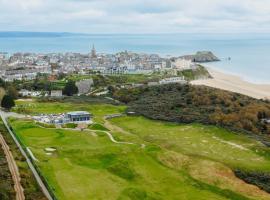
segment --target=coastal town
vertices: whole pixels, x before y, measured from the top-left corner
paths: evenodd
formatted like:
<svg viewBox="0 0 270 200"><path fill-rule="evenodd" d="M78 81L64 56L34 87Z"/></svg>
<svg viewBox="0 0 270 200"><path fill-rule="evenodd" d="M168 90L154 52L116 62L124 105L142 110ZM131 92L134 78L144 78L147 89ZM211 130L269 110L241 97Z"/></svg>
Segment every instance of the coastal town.
<svg viewBox="0 0 270 200"><path fill-rule="evenodd" d="M16 53L12 54L6 53L0 53L0 76L4 81L9 82L17 80L34 80L38 74L56 75L61 74L70 74L74 73L83 75L91 73L108 74L146 74L163 71L168 71L177 77L177 71L190 70L194 70L198 68L198 63L205 62L218 61L218 58L214 56L211 52L199 52L195 55L192 55L166 58L161 57L157 54L136 53L127 51L111 54L97 53L94 44L89 54L73 53L50 53L46 54L40 53Z"/></svg>

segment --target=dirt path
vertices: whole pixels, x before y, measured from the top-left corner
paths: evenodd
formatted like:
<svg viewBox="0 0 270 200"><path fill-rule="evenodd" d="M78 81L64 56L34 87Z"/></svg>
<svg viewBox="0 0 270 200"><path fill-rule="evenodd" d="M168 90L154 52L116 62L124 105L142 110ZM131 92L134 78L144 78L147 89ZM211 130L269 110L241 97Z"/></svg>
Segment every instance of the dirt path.
<svg viewBox="0 0 270 200"><path fill-rule="evenodd" d="M131 144L132 145L136 143L127 142L124 142L116 141L110 132L106 131L97 130L99 131L97 132L102 132L106 134L107 134L107 135L112 142L118 144ZM93 130L94 132L96 131L94 130Z"/></svg>
<svg viewBox="0 0 270 200"><path fill-rule="evenodd" d="M128 135L132 134L128 132L119 127L114 125L108 120L104 117L103 119L104 121L104 126L108 129L113 131L118 132L125 134L130 134Z"/></svg>
<svg viewBox="0 0 270 200"><path fill-rule="evenodd" d="M6 159L8 163L9 169L12 175L12 178L14 183L14 187L16 194L16 200L25 200L24 191L22 186L20 182L20 175L18 169L18 168L12 154L11 153L9 149L9 147L6 143L2 135L0 133L0 143L4 151L6 158Z"/></svg>

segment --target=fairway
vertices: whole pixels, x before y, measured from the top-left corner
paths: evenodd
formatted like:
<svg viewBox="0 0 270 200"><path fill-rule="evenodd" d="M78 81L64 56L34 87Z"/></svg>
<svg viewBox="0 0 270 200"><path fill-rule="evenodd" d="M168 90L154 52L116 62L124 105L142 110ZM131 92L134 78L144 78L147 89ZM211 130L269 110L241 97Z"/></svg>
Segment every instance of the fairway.
<svg viewBox="0 0 270 200"><path fill-rule="evenodd" d="M38 159L36 163L39 167L57 196L60 200L87 200L91 199L118 200L141 200L145 199L152 200L188 200L199 199L212 200L234 199L238 200L259 199L265 200L270 199L270 195L253 186L249 185L238 179L232 173L231 168L244 168L253 170L270 171L270 161L266 154L268 153L264 146L256 141L220 128L195 124L185 125L149 120L142 117L122 117L105 121L104 116L109 114L122 113L126 107L98 104L83 104L73 105L65 103L48 103L24 102L20 104L25 106L30 114L39 113L57 113L75 110L85 110L93 113L95 122L101 124L84 131L57 129L48 129L39 127L32 120L10 120L12 127L25 146L30 148L34 155ZM119 141L135 143L133 144L117 144L112 142L106 134L98 130L91 129L102 129L110 131L114 138ZM45 148L56 148L55 152L48 154Z"/></svg>
<svg viewBox="0 0 270 200"><path fill-rule="evenodd" d="M144 140L161 146L167 149L182 153L189 155L194 155L221 162L230 166L233 167L262 170L270 171L270 159L261 155L268 153L269 150L260 143L254 140L248 138L243 135L238 135L235 133L213 126L206 126L198 124L180 125L172 123L149 120L143 117L124 117L120 118L116 118L111 120L114 124L138 136Z"/></svg>

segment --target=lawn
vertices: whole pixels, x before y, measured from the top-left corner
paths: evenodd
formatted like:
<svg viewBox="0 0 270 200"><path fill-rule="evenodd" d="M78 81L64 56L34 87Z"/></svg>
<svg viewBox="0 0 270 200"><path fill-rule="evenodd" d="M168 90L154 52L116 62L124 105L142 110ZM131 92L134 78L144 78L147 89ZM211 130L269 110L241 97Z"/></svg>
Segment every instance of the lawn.
<svg viewBox="0 0 270 200"><path fill-rule="evenodd" d="M260 199L265 200L270 199L270 195L253 186L244 183L233 175L231 168L236 168L265 171L270 171L270 161L267 150L263 145L256 141L240 135L212 126L205 126L197 124L183 125L150 120L142 117L122 117L104 121L103 117L108 114L121 113L125 110L125 106L116 106L104 104L80 104L58 103L18 102L18 104L26 107L31 114L38 113L57 113L78 110L85 110L92 113L97 124L93 127L84 131L80 131L57 129L47 129L38 126L30 120L10 120L11 125L25 146L30 148L34 155L38 160L37 164L60 200L87 200L92 199L119 200L141 200L145 199L168 200L191 200L196 199L209 200L236 199L234 200ZM134 145L126 144L115 144L100 130L109 129L116 140L135 143ZM50 156L45 149L49 147L57 149Z"/></svg>
<svg viewBox="0 0 270 200"><path fill-rule="evenodd" d="M16 101L16 107L12 110L16 112L21 111L31 115L46 113L44 114L52 113L56 113L54 114L61 113L75 111L87 111L94 115L94 120L97 122L103 122L102 118L107 114L114 114L123 113L127 107L123 106L116 106L108 104L82 104L76 103L78 104L70 103L61 103L57 102L47 103L32 101L34 102L20 101Z"/></svg>
<svg viewBox="0 0 270 200"><path fill-rule="evenodd" d="M186 154L187 155L193 155L221 162L235 168L245 168L249 169L270 171L270 161L269 156L264 156L269 150L260 143L254 140L250 139L243 135L239 135L221 128L213 126L206 126L198 124L182 125L173 123L149 120L143 117L124 117L120 118L116 118L111 120L114 124L132 133L137 135L144 140L153 143L170 150Z"/></svg>
<svg viewBox="0 0 270 200"><path fill-rule="evenodd" d="M190 178L184 173L180 173L161 164L153 155L156 152L162 151L158 148L146 148L142 149L132 145L123 145L113 144L105 135L93 135L85 132L47 129L38 127L31 122L22 120L17 120L12 122L12 126L23 143L30 148L38 160L37 164L41 169L59 199L67 200L110 199L210 199L226 199L222 193L220 194L213 189L213 191L207 189L200 185L196 185L196 181ZM46 155L44 148L52 147L58 150L51 155Z"/></svg>

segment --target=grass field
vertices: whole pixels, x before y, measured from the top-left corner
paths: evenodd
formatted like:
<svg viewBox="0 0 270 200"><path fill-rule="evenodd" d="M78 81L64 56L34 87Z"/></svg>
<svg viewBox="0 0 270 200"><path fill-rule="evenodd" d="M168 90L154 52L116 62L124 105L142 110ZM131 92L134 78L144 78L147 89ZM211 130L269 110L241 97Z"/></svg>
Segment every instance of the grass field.
<svg viewBox="0 0 270 200"><path fill-rule="evenodd" d="M99 104L93 105L53 103L21 102L19 104L25 106L30 113L57 113L75 110L86 110L93 113L95 121L99 123L98 127L93 128L98 130L94 132L90 130L80 131L41 128L31 121L27 120L11 120L11 125L25 146L29 147L38 160L37 164L60 200L71 200L75 199L82 200L96 199L115 200L141 200L145 199L152 200L188 200L199 199L212 200L233 199L237 200L258 199L270 199L270 195L236 178L230 168L236 168L265 171L270 171L270 161L267 149L261 144L242 135L238 135L220 128L196 124L184 125L149 120L142 117L126 117L116 118L109 121L104 121L104 115L124 112L125 107ZM108 129L117 140L136 143L134 145L122 144L115 144L104 133L97 131L102 128ZM55 152L50 155L44 150L49 147L56 148Z"/></svg>
<svg viewBox="0 0 270 200"><path fill-rule="evenodd" d="M125 112L123 111L127 108L124 106L115 106L108 104L80 104L68 103L64 103L52 102L54 103L33 102L17 101L16 103L17 107L12 110L16 112L20 111L21 110L26 113L32 115L46 113L44 114L53 113L60 113L74 111L79 111L81 110L90 112L94 116L94 120L97 122L102 122L102 118L107 114L115 114Z"/></svg>
<svg viewBox="0 0 270 200"><path fill-rule="evenodd" d="M193 155L221 162L230 166L233 167L270 171L270 161L269 156L266 155L269 150L260 143L241 135L213 126L206 126L198 124L184 125L178 125L178 124L148 120L142 117L123 117L121 118L116 118L112 120L113 123L137 135L144 140L153 143L170 150L183 153L187 155Z"/></svg>

